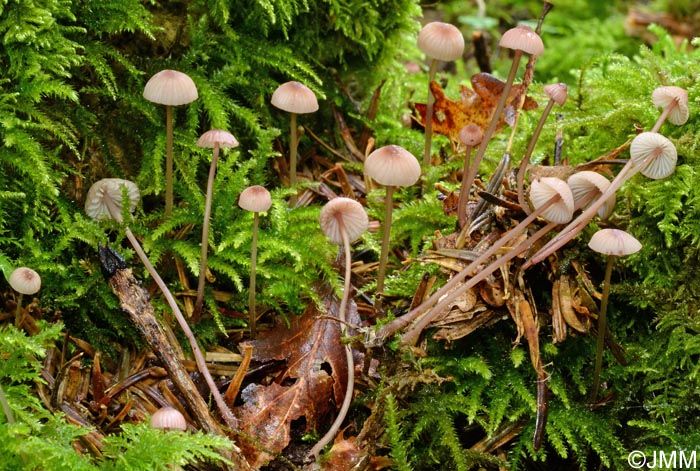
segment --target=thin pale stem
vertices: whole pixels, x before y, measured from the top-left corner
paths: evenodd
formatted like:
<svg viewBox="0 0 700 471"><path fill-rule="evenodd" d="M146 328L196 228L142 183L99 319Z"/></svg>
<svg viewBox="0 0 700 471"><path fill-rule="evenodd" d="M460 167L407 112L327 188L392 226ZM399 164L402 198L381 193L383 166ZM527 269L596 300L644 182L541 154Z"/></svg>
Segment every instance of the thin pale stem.
<svg viewBox="0 0 700 471"><path fill-rule="evenodd" d="M165 204L165 215L168 219L172 214L174 205L173 186L173 117L172 106L168 105L166 107L166 170L165 175L166 181Z"/></svg>
<svg viewBox="0 0 700 471"><path fill-rule="evenodd" d="M393 186L386 186L385 209L385 220L383 226L383 233L379 267L378 270L376 291L379 296L383 293L385 277L388 261L388 255L390 244L390 235L392 219L393 201Z"/></svg>
<svg viewBox="0 0 700 471"><path fill-rule="evenodd" d="M674 99L663 111L657 120L655 124L651 130L651 132L658 132L670 113L678 104L678 99Z"/></svg>
<svg viewBox="0 0 700 471"><path fill-rule="evenodd" d="M530 223L531 223L545 210L559 201L559 197L557 196L547 201L539 208L529 215L515 227L507 232L491 246L477 258L440 288L424 302L412 310L405 314L384 325L378 332L377 337L383 341L416 319L422 314L426 312L446 294L453 290L479 266L485 262L501 248L516 236L522 233Z"/></svg>
<svg viewBox="0 0 700 471"><path fill-rule="evenodd" d="M249 323L251 339L255 339L257 334L256 321L257 320L256 313L256 266L258 237L259 213L255 211L254 215L252 241L251 248L251 264L250 271L249 294Z"/></svg>
<svg viewBox="0 0 700 471"><path fill-rule="evenodd" d="M297 179L297 156L298 148L297 125L297 117L296 113L290 113L290 158L289 181L289 185L292 189L296 187ZM290 207L294 207L297 202L297 196L296 191L290 196Z"/></svg>
<svg viewBox="0 0 700 471"><path fill-rule="evenodd" d="M602 367L602 358L605 342L605 338L607 330L607 308L612 271L615 255L608 255L606 266L601 304L598 320L598 330L596 352L592 389L590 395L589 402L592 403L596 401L598 395L600 379L600 375Z"/></svg>
<svg viewBox="0 0 700 471"><path fill-rule="evenodd" d="M205 201L205 209L202 230L201 255L197 293L193 316L194 319L199 319L203 305L204 290L205 286L208 249L208 241L213 193L213 188L216 172L216 168L220 151L219 142L214 144L213 156L209 171Z"/></svg>
<svg viewBox="0 0 700 471"><path fill-rule="evenodd" d="M466 224L467 220L466 212L467 204L469 200L470 188L466 186L467 184L467 177L470 166L471 154L474 146L466 146L464 167L458 201L457 211L459 227L464 228Z"/></svg>
<svg viewBox="0 0 700 471"><path fill-rule="evenodd" d="M425 143L423 164L427 167L431 162L432 131L434 105L435 101L431 88L431 84L435 77L439 61L436 59L432 59L429 71L428 90L425 123Z"/></svg>
<svg viewBox="0 0 700 471"><path fill-rule="evenodd" d="M2 404L3 410L7 420L8 424L14 424L15 420L12 411L10 407L3 389L0 384L0 404Z"/></svg>
<svg viewBox="0 0 700 471"><path fill-rule="evenodd" d="M521 160L517 176L517 184L518 200L519 204L525 213L529 214L531 210L525 198L524 191L524 179L530 160L534 148L548 116L554 104L554 100L550 99L543 112L526 151Z"/></svg>

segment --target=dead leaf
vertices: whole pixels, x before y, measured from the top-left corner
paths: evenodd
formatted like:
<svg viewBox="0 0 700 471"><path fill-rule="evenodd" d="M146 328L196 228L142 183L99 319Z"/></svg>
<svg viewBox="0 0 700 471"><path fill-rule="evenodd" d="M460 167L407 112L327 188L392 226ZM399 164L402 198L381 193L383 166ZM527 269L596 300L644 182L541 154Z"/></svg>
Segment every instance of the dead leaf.
<svg viewBox="0 0 700 471"><path fill-rule="evenodd" d="M461 97L459 101L453 101L447 98L441 86L435 81L431 82L430 88L435 98L433 117L433 131L438 134L448 136L452 142L459 142L458 134L461 128L469 124L475 124L485 131L497 105L506 83L487 73L477 73L471 77L472 89L461 84L460 89ZM514 85L511 90L502 116L495 131L501 130L506 123L510 124L515 112L513 105L519 103L520 97L524 89L523 85ZM427 104L416 103L415 108L418 113L421 124L425 122ZM529 110L537 108L537 103L526 96L522 109Z"/></svg>
<svg viewBox="0 0 700 471"><path fill-rule="evenodd" d="M251 384L242 391L244 405L234 409L242 431L256 438L259 446L248 443L241 447L253 467L261 466L273 458L270 454L260 451L260 447L279 453L289 444L292 421L304 418L307 433L319 427L326 416L343 402L348 374L345 352L341 339L341 325L330 317L337 317L339 302L328 287L324 287L320 294L326 313L321 312L314 304L309 305L301 316L293 318L289 327L282 321L278 321L274 328L266 332L257 340L242 344L254 346L253 362L285 361L285 367L270 385ZM348 305L347 321L357 326L359 320L355 303L351 301Z"/></svg>

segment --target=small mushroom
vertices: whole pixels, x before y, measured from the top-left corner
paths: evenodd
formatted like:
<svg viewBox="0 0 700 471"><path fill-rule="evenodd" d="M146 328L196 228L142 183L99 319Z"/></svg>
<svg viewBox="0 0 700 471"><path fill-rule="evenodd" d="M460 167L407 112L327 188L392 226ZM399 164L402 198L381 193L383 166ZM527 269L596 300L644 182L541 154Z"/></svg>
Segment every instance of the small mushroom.
<svg viewBox="0 0 700 471"><path fill-rule="evenodd" d="M372 152L365 160L364 169L365 174L386 187L385 209L385 219L383 227L383 234L380 261L377 278L377 293L382 294L388 260L393 204L393 189L398 186L409 186L415 184L420 177L421 173L420 165L415 157L404 148L396 145L387 145Z"/></svg>
<svg viewBox="0 0 700 471"><path fill-rule="evenodd" d="M174 408L169 406L166 406L161 408L151 415L150 424L151 428L165 430L165 431L176 430L184 431L187 430L187 423L185 418L181 412Z"/></svg>
<svg viewBox="0 0 700 471"><path fill-rule="evenodd" d="M249 290L249 325L251 338L255 340L256 334L256 304L255 300L256 288L256 268L257 250L259 217L259 213L266 211L270 208L272 203L269 191L260 185L255 185L247 188L240 193L238 205L243 209L254 213L253 229L251 247L251 260Z"/></svg>
<svg viewBox="0 0 700 471"><path fill-rule="evenodd" d="M19 293L15 314L15 326L19 328L21 326L22 316L22 307L24 295L32 295L38 292L41 287L41 276L34 270L27 267L18 267L10 275L8 281L12 289Z"/></svg>
<svg viewBox="0 0 700 471"><path fill-rule="evenodd" d="M577 209L586 209L594 200L605 192L610 185L610 181L599 173L591 171L581 171L573 174L568 178L567 182L571 189L574 199L575 205ZM597 211L598 216L603 220L607 219L612 213L615 207L616 198L613 193L608 199Z"/></svg>
<svg viewBox="0 0 700 471"><path fill-rule="evenodd" d="M197 146L207 148L213 148L213 155L208 177L205 201L205 209L202 230L201 259L196 300L193 315L194 320L200 317L203 304L204 290L206 278L206 267L208 251L208 240L210 221L213 192L213 186L216 173L216 168L221 148L236 148L239 144L235 137L227 131L214 129L206 132L200 136L196 144Z"/></svg>
<svg viewBox="0 0 700 471"><path fill-rule="evenodd" d="M418 35L417 44L420 50L424 52L432 61L429 69L428 92L425 123L425 143L423 164L426 166L430 164L431 158L432 124L435 99L430 88L430 84L434 79L439 61L455 61L461 57L465 46L464 37L458 28L451 24L437 21L428 23L422 28Z"/></svg>
<svg viewBox="0 0 700 471"><path fill-rule="evenodd" d="M458 220L460 228L464 228L467 220L466 213L466 209L469 197L471 186L470 179L473 183L473 177L470 178L471 166L471 153L474 147L479 145L483 138L483 132L480 127L473 123L463 127L459 133L459 139L465 146L465 159L461 185L459 194L457 210ZM477 170L473 170L475 175Z"/></svg>
<svg viewBox="0 0 700 471"><path fill-rule="evenodd" d="M143 96L148 101L166 106L166 180L165 213L167 218L171 215L174 203L173 190L173 130L172 107L191 103L199 97L195 83L188 75L175 70L165 69L152 76L145 85Z"/></svg>
<svg viewBox="0 0 700 471"><path fill-rule="evenodd" d="M689 119L688 96L687 91L682 88L674 86L662 86L656 88L652 93L652 103L663 110L651 132L658 132L665 119L676 125L682 125Z"/></svg>
<svg viewBox="0 0 700 471"><path fill-rule="evenodd" d="M297 178L297 150L298 146L297 129L297 114L305 114L317 111L319 107L317 99L313 91L303 84L296 81L290 81L280 85L273 93L271 100L272 105L282 110L290 113L290 153L289 186L293 188L296 184ZM290 200L290 206L296 205L297 198L294 194Z"/></svg>
<svg viewBox="0 0 700 471"><path fill-rule="evenodd" d="M598 329L596 355L592 390L589 398L591 403L597 400L602 362L602 355L607 327L607 321L606 319L612 270L615 258L633 254L639 251L642 247L641 243L635 238L627 232L617 229L608 228L597 231L590 240L588 246L593 250L607 256L607 260L604 280L603 291L598 319Z"/></svg>

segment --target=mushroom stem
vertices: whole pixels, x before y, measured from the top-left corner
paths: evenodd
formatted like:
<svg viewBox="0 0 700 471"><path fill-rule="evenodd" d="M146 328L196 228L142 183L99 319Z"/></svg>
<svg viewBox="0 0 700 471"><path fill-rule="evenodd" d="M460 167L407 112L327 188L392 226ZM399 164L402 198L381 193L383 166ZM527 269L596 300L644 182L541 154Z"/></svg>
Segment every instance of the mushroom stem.
<svg viewBox="0 0 700 471"><path fill-rule="evenodd" d="M605 338L607 330L607 309L610 286L610 282L615 255L608 255L607 259L601 303L598 319L598 330L596 352L593 381L589 402L592 403L596 401L599 388L603 349L605 342Z"/></svg>
<svg viewBox="0 0 700 471"><path fill-rule="evenodd" d="M466 225L467 219L466 212L467 204L469 200L470 187L467 187L467 174L469 173L471 154L474 146L466 145L464 167L458 201L457 211L459 227L463 229Z"/></svg>
<svg viewBox="0 0 700 471"><path fill-rule="evenodd" d="M520 222L519 224L504 234L490 247L466 267L451 279L424 302L412 310L405 314L384 325L377 333L377 337L383 341L416 319L422 314L426 312L444 296L451 291L454 290L448 297L460 290L455 290L463 280L472 274L473 270L486 261L508 242L518 235L544 211L559 201L560 196L554 196ZM484 271L488 270L490 266L484 269ZM450 299L455 299L458 294Z"/></svg>
<svg viewBox="0 0 700 471"><path fill-rule="evenodd" d="M388 256L390 241L390 233L392 220L393 200L393 186L386 186L385 209L385 219L383 227L383 233L380 260L377 277L377 284L376 291L378 295L381 295L383 291L387 265L388 263Z"/></svg>
<svg viewBox="0 0 700 471"><path fill-rule="evenodd" d="M202 232L201 253L201 257L198 284L197 293L193 316L194 319L199 319L203 305L204 290L205 286L208 249L208 241L212 201L213 195L213 186L216 173L216 168L220 151L220 146L218 142L214 144L213 152L213 156L208 177Z"/></svg>
<svg viewBox="0 0 700 471"><path fill-rule="evenodd" d="M324 436L316 443L309 453L317 462L320 453L326 445L334 439L338 432L346 416L352 401L354 386L354 364L352 356L351 346L346 343L345 348L347 368L347 380L345 396L340 410L336 418L331 426ZM346 308L351 287L351 257L350 244L347 233L342 218L337 218L343 242L345 261L345 275L343 296L341 302L338 315L341 330L344 334L343 326L346 326Z"/></svg>
<svg viewBox="0 0 700 471"><path fill-rule="evenodd" d="M673 109L678 106L679 102L679 98L676 98L665 108L657 120L655 124L651 130L651 132L658 132L668 116Z"/></svg>
<svg viewBox="0 0 700 471"><path fill-rule="evenodd" d="M297 158L298 146L296 113L291 112L290 115L290 157L289 180L289 186L294 189L297 181ZM290 196L290 207L294 207L297 202L297 196L296 191Z"/></svg>
<svg viewBox="0 0 700 471"><path fill-rule="evenodd" d="M253 229L251 247L251 262L249 288L249 323L251 339L255 339L257 334L256 323L257 318L256 315L256 265L258 240L259 212L254 212Z"/></svg>
<svg viewBox="0 0 700 471"><path fill-rule="evenodd" d="M432 135L433 131L432 127L433 121L433 114L435 99L430 86L435 77L439 60L437 59L432 59L429 71L428 90L425 124L425 143L423 164L427 167L431 162L431 153Z"/></svg>
<svg viewBox="0 0 700 471"><path fill-rule="evenodd" d="M22 316L23 293L19 293L19 296L17 300L17 304L15 312L15 327L19 328L20 327L23 315Z"/></svg>
<svg viewBox="0 0 700 471"><path fill-rule="evenodd" d="M172 106L167 104L166 109L166 170L165 174L166 180L165 207L165 215L168 219L172 214L174 204L173 187L173 127Z"/></svg>
<svg viewBox="0 0 700 471"><path fill-rule="evenodd" d="M524 179L530 160L530 158L545 122L555 102L554 99L550 99L543 112L525 153L520 163L517 175L517 186L518 202L522 209L528 215L531 211L530 207L525 199L524 190Z"/></svg>

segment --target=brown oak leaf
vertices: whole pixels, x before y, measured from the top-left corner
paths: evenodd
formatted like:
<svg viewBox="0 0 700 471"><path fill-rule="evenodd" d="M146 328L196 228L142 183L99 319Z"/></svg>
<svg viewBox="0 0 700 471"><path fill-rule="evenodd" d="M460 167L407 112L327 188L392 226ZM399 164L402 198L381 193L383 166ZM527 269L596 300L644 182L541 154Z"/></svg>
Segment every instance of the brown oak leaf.
<svg viewBox="0 0 700 471"><path fill-rule="evenodd" d="M460 101L453 101L448 98L439 84L435 81L431 82L430 88L435 98L433 114L433 131L438 134L448 136L452 142L459 142L458 134L461 128L469 124L475 124L485 131L504 89L506 83L490 74L481 72L471 76L471 88L460 84ZM512 87L504 110L495 131L502 129L505 124L512 125L515 114L514 104L518 104L526 88L519 84ZM415 103L415 107L420 123L424 123L427 108L427 104ZM525 97L523 109L528 110L537 109L537 103L529 97Z"/></svg>
<svg viewBox="0 0 700 471"><path fill-rule="evenodd" d="M260 335L258 339L247 343L254 346L253 361L258 362L284 361L284 366L270 385L252 384L246 387L241 394L245 404L235 409L241 430L255 438L259 446L244 443L240 446L253 467L263 465L273 458L270 454L260 451L261 447L279 453L290 443L291 422L304 417L307 433L317 427L326 415L341 404L344 398L348 373L344 347L341 341L341 324L336 321L339 301L328 287L323 287L320 294L325 312L321 312L315 304L310 304L301 316L292 318L289 326L280 319L273 329ZM348 302L347 321L357 325L359 320L355 303Z"/></svg>

